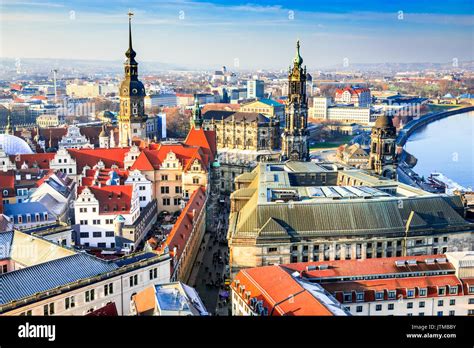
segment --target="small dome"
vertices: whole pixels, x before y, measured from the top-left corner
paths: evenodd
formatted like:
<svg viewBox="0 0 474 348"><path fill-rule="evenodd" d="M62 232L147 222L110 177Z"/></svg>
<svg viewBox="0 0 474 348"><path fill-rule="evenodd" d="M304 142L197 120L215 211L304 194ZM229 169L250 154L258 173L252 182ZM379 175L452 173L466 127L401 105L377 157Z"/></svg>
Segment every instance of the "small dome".
<svg viewBox="0 0 474 348"><path fill-rule="evenodd" d="M212 167L217 168L221 167L220 166L220 163L217 161L216 161L212 163Z"/></svg>
<svg viewBox="0 0 474 348"><path fill-rule="evenodd" d="M28 154L34 153L27 143L22 139L16 136L8 134L0 134L0 147L7 155Z"/></svg>
<svg viewBox="0 0 474 348"><path fill-rule="evenodd" d="M375 123L375 127L378 128L387 128L394 127L393 123L391 118L384 114L384 115L378 117Z"/></svg>

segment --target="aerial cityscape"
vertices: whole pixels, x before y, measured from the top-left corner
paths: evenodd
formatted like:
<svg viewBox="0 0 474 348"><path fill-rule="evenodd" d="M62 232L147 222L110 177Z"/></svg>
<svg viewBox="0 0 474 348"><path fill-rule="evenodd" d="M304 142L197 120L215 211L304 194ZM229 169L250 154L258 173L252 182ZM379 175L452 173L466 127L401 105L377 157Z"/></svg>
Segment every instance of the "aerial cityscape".
<svg viewBox="0 0 474 348"><path fill-rule="evenodd" d="M371 10L374 1L342 8L328 2L309 4L274 1L255 4L221 1L95 3L91 1L31 3L4 0L1 5L0 114L0 316L474 316L474 8L471 2L457 1L457 7L402 1Z"/></svg>

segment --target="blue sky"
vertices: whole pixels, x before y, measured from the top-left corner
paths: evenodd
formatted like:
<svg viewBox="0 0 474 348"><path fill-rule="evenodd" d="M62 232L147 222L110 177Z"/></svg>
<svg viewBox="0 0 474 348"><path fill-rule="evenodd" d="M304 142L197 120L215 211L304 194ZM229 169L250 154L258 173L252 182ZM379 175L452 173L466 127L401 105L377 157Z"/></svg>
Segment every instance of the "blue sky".
<svg viewBox="0 0 474 348"><path fill-rule="evenodd" d="M175 64L187 67L210 68L226 65L232 68L237 61L241 69L270 68L284 68L292 61L295 39L300 38L302 45L302 55L308 67L314 68L343 63L346 58L349 64L387 62L449 62L456 58L460 61L474 59L474 1L461 0L457 1L398 1L388 0L340 1L336 0L286 1L162 0L107 1L79 0L74 1L34 0L0 0L0 56L5 57L75 58L80 59L113 60L122 59L127 43L127 13L130 8L134 13L134 45L139 62L155 61Z"/></svg>

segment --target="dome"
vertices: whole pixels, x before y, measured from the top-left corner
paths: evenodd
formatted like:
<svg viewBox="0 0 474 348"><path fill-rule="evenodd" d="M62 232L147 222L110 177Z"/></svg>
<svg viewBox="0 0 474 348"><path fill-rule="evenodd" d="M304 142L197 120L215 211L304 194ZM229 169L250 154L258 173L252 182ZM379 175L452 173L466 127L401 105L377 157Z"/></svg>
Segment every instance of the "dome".
<svg viewBox="0 0 474 348"><path fill-rule="evenodd" d="M8 134L0 134L0 147L7 155L28 154L34 153L27 143L22 139L16 136Z"/></svg>
<svg viewBox="0 0 474 348"><path fill-rule="evenodd" d="M393 124L392 119L386 115L385 114L383 115L378 117L375 123L375 127L378 128L385 128L394 127Z"/></svg>

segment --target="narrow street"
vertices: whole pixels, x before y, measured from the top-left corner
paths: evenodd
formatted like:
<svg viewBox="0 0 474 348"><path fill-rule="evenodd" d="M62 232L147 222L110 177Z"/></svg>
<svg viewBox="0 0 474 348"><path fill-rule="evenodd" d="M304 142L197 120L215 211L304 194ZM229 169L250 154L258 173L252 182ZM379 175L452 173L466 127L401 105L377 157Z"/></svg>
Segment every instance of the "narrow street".
<svg viewBox="0 0 474 348"><path fill-rule="evenodd" d="M229 292L225 289L226 269L228 262L228 248L226 239L228 210L224 204L216 202L209 212L212 212L217 218L206 232L189 279L189 285L195 287L210 314L223 316L228 315L228 305L229 301L224 298L225 292Z"/></svg>

